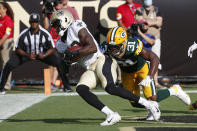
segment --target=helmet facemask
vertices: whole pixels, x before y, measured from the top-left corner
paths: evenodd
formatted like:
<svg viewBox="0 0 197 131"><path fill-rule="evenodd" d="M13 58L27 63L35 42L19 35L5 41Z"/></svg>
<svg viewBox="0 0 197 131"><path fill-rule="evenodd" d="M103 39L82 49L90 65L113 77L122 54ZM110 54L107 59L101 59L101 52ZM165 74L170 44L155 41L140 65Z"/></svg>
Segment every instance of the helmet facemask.
<svg viewBox="0 0 197 131"><path fill-rule="evenodd" d="M67 11L63 10L59 10L54 14L53 14L51 23L52 27L56 28L59 35L62 36L63 36L65 32L72 23L74 21L73 16Z"/></svg>
<svg viewBox="0 0 197 131"><path fill-rule="evenodd" d="M110 43L108 46L108 50L110 54L114 57L121 58L124 54L125 53L126 41L123 42L123 43L116 45L118 44L114 44Z"/></svg>

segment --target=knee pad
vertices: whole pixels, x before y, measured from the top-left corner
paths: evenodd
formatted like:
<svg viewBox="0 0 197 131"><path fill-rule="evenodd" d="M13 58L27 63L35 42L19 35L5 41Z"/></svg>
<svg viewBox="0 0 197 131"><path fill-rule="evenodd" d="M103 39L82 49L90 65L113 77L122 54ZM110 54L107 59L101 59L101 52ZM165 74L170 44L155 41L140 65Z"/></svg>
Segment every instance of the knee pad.
<svg viewBox="0 0 197 131"><path fill-rule="evenodd" d="M13 64L8 62L8 64L7 62L4 68L5 69L6 68L11 71L12 70L15 68L15 64L14 66Z"/></svg>
<svg viewBox="0 0 197 131"><path fill-rule="evenodd" d="M88 86L84 85L79 85L78 87L77 85L76 92L79 94L89 91L89 90Z"/></svg>

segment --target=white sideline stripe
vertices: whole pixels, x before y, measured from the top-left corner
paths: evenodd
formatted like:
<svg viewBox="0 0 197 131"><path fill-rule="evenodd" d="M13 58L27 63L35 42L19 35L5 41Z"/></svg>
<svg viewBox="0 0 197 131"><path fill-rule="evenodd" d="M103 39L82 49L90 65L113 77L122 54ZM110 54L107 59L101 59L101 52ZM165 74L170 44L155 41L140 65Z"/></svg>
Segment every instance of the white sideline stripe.
<svg viewBox="0 0 197 131"><path fill-rule="evenodd" d="M4 120L5 120L10 117L18 113L35 104L40 102L45 99L49 97L47 96L45 96L44 93L29 93L27 94L10 94L0 95L0 123ZM75 93L54 93L50 96L76 96L79 94ZM103 92L93 92L97 95L106 95L109 93Z"/></svg>
<svg viewBox="0 0 197 131"><path fill-rule="evenodd" d="M6 119L13 115L17 114L17 113L22 111L31 106L34 104L38 103L46 98L48 98L43 95L35 94L37 95L31 94L27 94L29 95L25 94L26 95L21 94L9 94L7 95L0 95L0 122L1 122Z"/></svg>
<svg viewBox="0 0 197 131"><path fill-rule="evenodd" d="M49 97L47 96L45 96L44 93L29 93L27 94L10 94L0 95L0 122L1 122L6 119L16 114L37 103L38 103L43 100ZM79 95L75 92L73 93L52 93L51 97L52 96L75 96ZM110 95L106 92L93 92L94 94L99 95ZM186 93L197 93L197 90L187 90Z"/></svg>

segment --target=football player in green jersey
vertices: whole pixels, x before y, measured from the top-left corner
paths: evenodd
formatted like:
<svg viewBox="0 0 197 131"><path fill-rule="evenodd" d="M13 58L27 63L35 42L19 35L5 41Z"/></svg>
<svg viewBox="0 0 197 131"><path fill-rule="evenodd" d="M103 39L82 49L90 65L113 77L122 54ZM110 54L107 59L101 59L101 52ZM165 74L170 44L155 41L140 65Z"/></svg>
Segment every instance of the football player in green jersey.
<svg viewBox="0 0 197 131"><path fill-rule="evenodd" d="M107 42L105 42L101 45L101 49L102 49L109 55L116 59L119 66L121 70L121 81L119 82L118 83L131 92L139 96L140 96L140 88L141 86L145 97L148 99L159 102L165 99L170 96L176 96L180 99L186 104L188 105L191 103L190 98L181 88L179 85L173 85L171 88L163 90L158 90L157 95L155 88L153 80L154 75L157 70L159 62L159 58L151 51L144 48L143 49L143 44L140 40L132 38L127 38L127 34L125 30L121 27L116 27L112 28L108 33L107 38ZM139 105L139 104L132 101L130 101L133 106L135 107L139 107L143 108L143 106ZM150 112L145 120L153 120L153 116ZM148 66L147 61L151 62L150 63L150 69Z"/></svg>

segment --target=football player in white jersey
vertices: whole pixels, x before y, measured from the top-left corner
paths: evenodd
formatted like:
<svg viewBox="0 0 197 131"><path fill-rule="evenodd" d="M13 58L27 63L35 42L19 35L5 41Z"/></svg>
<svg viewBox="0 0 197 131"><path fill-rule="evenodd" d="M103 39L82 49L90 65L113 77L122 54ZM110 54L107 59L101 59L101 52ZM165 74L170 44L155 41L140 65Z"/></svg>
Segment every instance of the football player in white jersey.
<svg viewBox="0 0 197 131"><path fill-rule="evenodd" d="M192 58L193 53L197 48L197 44L194 40L194 42L188 49L188 57ZM193 103L189 106L189 110L190 108L192 110L197 109L197 101Z"/></svg>
<svg viewBox="0 0 197 131"><path fill-rule="evenodd" d="M143 105L152 112L155 120L159 120L160 116L160 111L157 102L152 101L148 101L141 97L134 95L124 88L118 87L115 84L120 77L117 72L118 68L117 62L115 60L108 56L103 55L100 50L96 41L87 28L85 23L81 20L74 21L73 17L68 11L64 10L59 10L53 13L51 23L57 30L62 37L57 43L57 48L59 52L64 54L66 60L71 61L76 58L81 58L77 61L83 66L86 67L87 71L83 73L78 84L77 85L76 90L81 97L90 105L102 112L107 116L106 120L99 125L103 126L112 125L116 123L121 120L120 115L116 112L114 112L105 105L98 99L96 95L89 91L94 88L95 88L98 82L100 82L105 91L112 95L115 95L131 101L131 100ZM82 47L81 49L72 51L68 51L68 48L70 48L73 42L77 41Z"/></svg>

